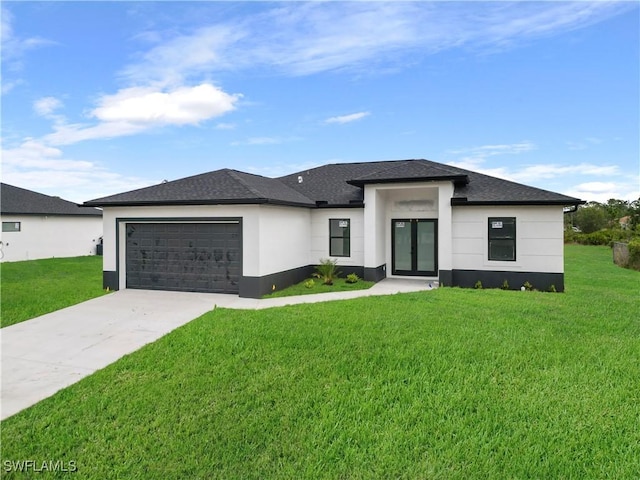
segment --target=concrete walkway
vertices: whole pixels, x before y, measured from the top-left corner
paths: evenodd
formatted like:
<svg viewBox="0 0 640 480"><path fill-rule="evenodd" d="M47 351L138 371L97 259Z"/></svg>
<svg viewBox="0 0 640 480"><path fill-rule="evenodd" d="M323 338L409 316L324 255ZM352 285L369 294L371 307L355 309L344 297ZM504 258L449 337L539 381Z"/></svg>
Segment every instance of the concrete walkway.
<svg viewBox="0 0 640 480"><path fill-rule="evenodd" d="M329 293L259 300L243 298L233 295L139 290L122 290L11 326L0 329L2 367L1 372L0 419L5 419L30 406L148 344L216 307L239 309L261 309L296 304L348 299L366 296L428 290L437 286L436 282L396 279L385 279L367 290Z"/></svg>

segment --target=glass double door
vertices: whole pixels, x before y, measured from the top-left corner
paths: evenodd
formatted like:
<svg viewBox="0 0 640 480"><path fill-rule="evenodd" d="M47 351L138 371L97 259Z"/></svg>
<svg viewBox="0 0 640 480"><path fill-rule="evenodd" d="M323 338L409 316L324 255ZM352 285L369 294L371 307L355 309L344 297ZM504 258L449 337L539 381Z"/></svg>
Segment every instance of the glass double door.
<svg viewBox="0 0 640 480"><path fill-rule="evenodd" d="M419 276L437 276L437 219L392 219L392 273L396 275Z"/></svg>

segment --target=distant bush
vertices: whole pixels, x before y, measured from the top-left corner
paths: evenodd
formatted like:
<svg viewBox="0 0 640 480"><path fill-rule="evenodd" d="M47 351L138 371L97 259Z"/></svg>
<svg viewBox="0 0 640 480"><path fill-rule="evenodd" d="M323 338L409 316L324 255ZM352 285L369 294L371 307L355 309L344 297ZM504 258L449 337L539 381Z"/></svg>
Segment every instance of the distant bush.
<svg viewBox="0 0 640 480"><path fill-rule="evenodd" d="M585 245L601 245L610 246L614 243L612 242L621 241L627 242L635 238L640 240L640 233L633 230L611 229L603 229L590 233L576 232L570 229L567 230L565 230L565 243L575 243Z"/></svg>
<svg viewBox="0 0 640 480"><path fill-rule="evenodd" d="M640 239L634 239L629 242L628 245L629 254L628 267L636 270L640 270Z"/></svg>

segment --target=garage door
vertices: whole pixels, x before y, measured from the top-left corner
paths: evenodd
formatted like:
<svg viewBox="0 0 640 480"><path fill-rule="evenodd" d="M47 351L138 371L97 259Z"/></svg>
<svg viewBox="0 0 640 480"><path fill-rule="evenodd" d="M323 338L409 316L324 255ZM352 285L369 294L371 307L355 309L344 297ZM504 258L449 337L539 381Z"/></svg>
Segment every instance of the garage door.
<svg viewBox="0 0 640 480"><path fill-rule="evenodd" d="M223 293L238 293L238 285L241 274L241 263L242 255L240 222L226 223L128 223L126 227L126 288Z"/></svg>

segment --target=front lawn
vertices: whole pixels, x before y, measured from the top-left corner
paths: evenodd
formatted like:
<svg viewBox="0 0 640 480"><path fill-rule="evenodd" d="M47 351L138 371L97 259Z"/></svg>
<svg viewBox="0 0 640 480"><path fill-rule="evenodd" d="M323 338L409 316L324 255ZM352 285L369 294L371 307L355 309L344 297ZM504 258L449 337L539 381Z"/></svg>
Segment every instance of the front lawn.
<svg viewBox="0 0 640 480"><path fill-rule="evenodd" d="M244 478L407 478L478 479L497 478L599 478L636 479L640 470L640 303L638 299L640 273L615 267L607 247L566 246L566 294L445 288L424 292L251 311L216 309L46 400L2 422L2 463L26 459L76 462L78 478Z"/></svg>
<svg viewBox="0 0 640 480"><path fill-rule="evenodd" d="M1 315L0 326L4 327L70 306L104 294L102 287L102 256L83 256L68 258L58 258L2 263L0 267L1 281Z"/></svg>

